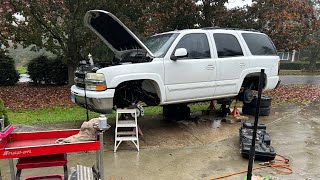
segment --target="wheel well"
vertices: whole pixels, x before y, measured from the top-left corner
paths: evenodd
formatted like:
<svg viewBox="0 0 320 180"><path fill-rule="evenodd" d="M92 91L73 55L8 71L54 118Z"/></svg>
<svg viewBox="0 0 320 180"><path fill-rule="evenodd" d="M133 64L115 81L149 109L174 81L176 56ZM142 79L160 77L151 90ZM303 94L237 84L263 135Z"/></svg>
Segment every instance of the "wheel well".
<svg viewBox="0 0 320 180"><path fill-rule="evenodd" d="M251 87L252 90L258 90L259 80L260 72L255 72L257 73L253 73L249 74L245 77L241 87L244 87L246 89ZM267 79L266 76L267 78L266 74L264 74L264 78L265 80L263 84L263 88L265 88Z"/></svg>
<svg viewBox="0 0 320 180"><path fill-rule="evenodd" d="M148 79L141 79L139 80L132 80L123 82L118 85L115 89L114 101L114 105L116 105L121 108L126 107L127 107L133 103L136 103L141 101L146 103L148 106L157 105L161 102L161 94L160 89L158 85L155 81Z"/></svg>

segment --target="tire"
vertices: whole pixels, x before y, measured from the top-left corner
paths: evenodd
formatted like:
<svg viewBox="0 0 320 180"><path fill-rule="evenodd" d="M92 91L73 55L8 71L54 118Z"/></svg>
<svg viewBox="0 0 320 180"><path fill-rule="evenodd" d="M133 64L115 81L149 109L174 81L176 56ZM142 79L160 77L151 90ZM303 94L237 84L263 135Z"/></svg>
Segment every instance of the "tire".
<svg viewBox="0 0 320 180"><path fill-rule="evenodd" d="M255 115L256 111L256 107L251 107L253 106L244 105L246 106L243 106L242 110L243 114L251 115ZM270 107L260 107L260 111L259 116L266 116L270 115L270 111L271 111Z"/></svg>
<svg viewBox="0 0 320 180"><path fill-rule="evenodd" d="M260 108L266 108L271 107L272 102L272 98L271 97L262 95L261 98L260 104ZM252 107L256 107L256 105L258 97L256 96L254 96L253 100L249 103L245 103L245 104L250 106Z"/></svg>

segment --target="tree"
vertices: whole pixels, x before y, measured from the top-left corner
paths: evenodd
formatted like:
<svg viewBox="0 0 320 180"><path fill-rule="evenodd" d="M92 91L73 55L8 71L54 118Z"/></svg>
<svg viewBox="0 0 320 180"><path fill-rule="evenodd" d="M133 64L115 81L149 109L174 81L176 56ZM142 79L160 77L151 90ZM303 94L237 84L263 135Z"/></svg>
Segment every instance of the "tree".
<svg viewBox="0 0 320 180"><path fill-rule="evenodd" d="M252 6L248 10L253 19L257 19L257 26L259 30L268 34L273 40L278 49L285 50L283 49L297 50L307 46L311 43L309 36L311 34L319 28L317 21L315 8L313 3L319 3L320 1L316 0L318 2L312 2L308 0L281 0L283 1L275 0L255 0Z"/></svg>
<svg viewBox="0 0 320 180"><path fill-rule="evenodd" d="M89 50L96 49L102 49L98 47L105 44L93 33L88 28L83 25L83 18L86 12L91 9L103 9L112 12L134 32L141 36L152 34L160 31L173 30L177 28L193 28L196 23L196 16L198 12L195 5L192 0L163 0L159 1L153 0L137 0L133 1L125 0L83 0L79 1L69 0L57 0L53 1L45 0L28 0L14 1L4 0L0 4L0 19L1 41L7 44L6 40L10 39L15 43L20 43L26 46L34 44L39 48L43 48L54 53L58 56L64 56L64 61L68 66L68 70L69 84L73 84L73 73L79 61L87 56ZM17 19L16 13L25 18L24 21ZM105 52L110 53L110 51Z"/></svg>
<svg viewBox="0 0 320 180"><path fill-rule="evenodd" d="M199 9L193 0L137 0L128 2L127 0L112 0L103 8L109 11L115 15L132 31L141 38L157 33L167 31L178 29L193 28L198 24L199 18Z"/></svg>
<svg viewBox="0 0 320 180"><path fill-rule="evenodd" d="M221 23L223 22L221 17L223 17L227 11L227 9L224 4L228 2L228 0L195 0L199 5L200 6L201 16L200 23L201 27L206 27L219 26L223 25Z"/></svg>
<svg viewBox="0 0 320 180"><path fill-rule="evenodd" d="M104 1L96 0L75 1L69 0L58 0L54 1L44 0L29 0L15 1L3 0L1 5L0 26L5 31L1 33L1 41L5 43L6 40L11 39L16 43L21 43L25 46L28 46L32 44L52 52L57 55L64 57L64 61L68 66L68 71L69 83L73 84L73 73L79 61L83 58L81 52L85 52L86 48L91 47L98 38L92 34L83 24L83 17L87 10L94 9L104 3ZM24 17L24 22L17 19L15 15L17 13Z"/></svg>

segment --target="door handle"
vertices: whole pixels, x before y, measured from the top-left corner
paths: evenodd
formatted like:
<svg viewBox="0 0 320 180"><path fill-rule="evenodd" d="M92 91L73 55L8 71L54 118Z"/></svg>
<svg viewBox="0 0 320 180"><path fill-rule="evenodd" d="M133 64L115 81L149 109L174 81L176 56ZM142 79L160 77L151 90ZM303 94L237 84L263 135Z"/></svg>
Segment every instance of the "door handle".
<svg viewBox="0 0 320 180"><path fill-rule="evenodd" d="M214 65L207 65L207 70L214 70L215 69Z"/></svg>
<svg viewBox="0 0 320 180"><path fill-rule="evenodd" d="M240 67L242 68L246 66L245 63L240 63Z"/></svg>

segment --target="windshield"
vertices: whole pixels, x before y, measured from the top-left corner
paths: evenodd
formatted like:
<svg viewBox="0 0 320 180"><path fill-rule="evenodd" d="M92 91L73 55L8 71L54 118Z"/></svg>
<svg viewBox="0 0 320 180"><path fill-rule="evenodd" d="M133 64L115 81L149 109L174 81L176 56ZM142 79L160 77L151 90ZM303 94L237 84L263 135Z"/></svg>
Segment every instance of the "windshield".
<svg viewBox="0 0 320 180"><path fill-rule="evenodd" d="M148 38L144 41L144 43L149 50L153 53L155 57L164 57L171 45L178 35L178 33L166 33L168 34L163 34L152 36Z"/></svg>

